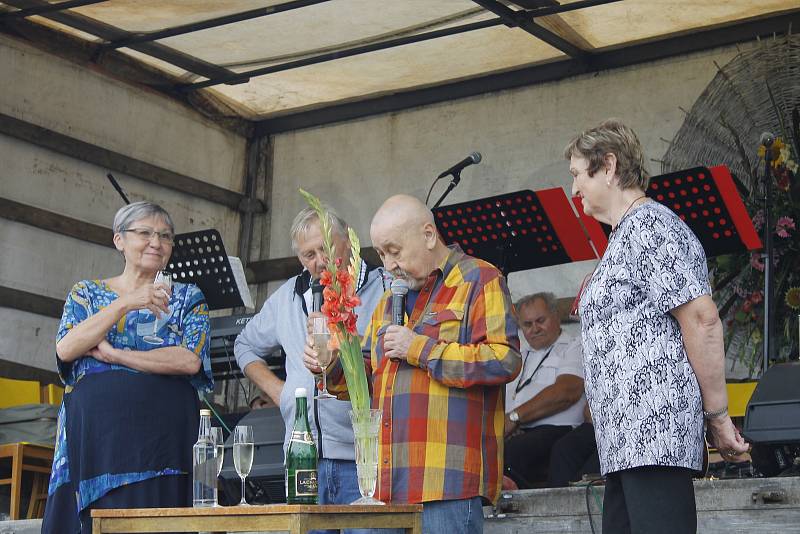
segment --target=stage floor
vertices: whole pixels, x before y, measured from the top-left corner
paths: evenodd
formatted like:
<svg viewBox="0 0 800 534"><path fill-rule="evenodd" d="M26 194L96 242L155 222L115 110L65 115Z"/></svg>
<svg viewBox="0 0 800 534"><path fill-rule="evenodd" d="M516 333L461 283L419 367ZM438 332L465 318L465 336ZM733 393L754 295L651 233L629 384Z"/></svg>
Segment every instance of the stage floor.
<svg viewBox="0 0 800 534"><path fill-rule="evenodd" d="M800 533L800 477L696 480L695 487L698 515L698 533L705 534L755 533L762 534L777 534ZM486 519L484 529L485 534L501 534L588 533L592 532L587 511L587 488L583 486L557 489L541 489L504 492L498 507L499 515L492 516L492 508L485 507ZM603 486L594 486L589 489L588 499L596 534L601 532L601 507Z"/></svg>
<svg viewBox="0 0 800 534"><path fill-rule="evenodd" d="M695 482L698 516L698 533L703 534L725 534L745 532L756 534L779 534L800 533L800 477L714 480L700 480ZM504 493L500 508L507 510L497 516L489 506L484 508L486 517L484 528L485 534L516 534L573 533L590 534L592 530L588 519L585 486L559 489L522 490ZM41 520L18 521L0 521L0 534L39 534ZM600 504L602 500L602 486L590 488L589 501L596 534L601 532Z"/></svg>

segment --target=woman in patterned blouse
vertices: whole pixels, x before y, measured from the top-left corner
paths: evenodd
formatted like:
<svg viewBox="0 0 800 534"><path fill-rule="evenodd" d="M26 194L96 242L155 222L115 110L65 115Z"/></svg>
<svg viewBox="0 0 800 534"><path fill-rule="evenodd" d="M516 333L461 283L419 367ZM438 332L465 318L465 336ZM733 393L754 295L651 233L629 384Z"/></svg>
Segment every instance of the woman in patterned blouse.
<svg viewBox="0 0 800 534"><path fill-rule="evenodd" d="M649 180L639 139L632 130L613 118L577 136L566 146L565 157L570 160L574 195L580 196L585 213L612 227L607 249L586 286L580 300L587 396L594 421L602 474L606 475L603 532L687 533L696 531L696 514L691 471L702 467L704 420L708 427L708 438L727 458L748 450L727 413L722 326L711 294L704 252L694 233L670 210L644 196Z"/></svg>
<svg viewBox="0 0 800 534"><path fill-rule="evenodd" d="M202 293L195 285L175 283L171 291L165 284L153 284L157 272L165 267L172 251L174 230L170 215L158 205L139 201L120 209L115 218L113 242L126 261L122 274L103 280L83 280L74 286L67 297L56 343L56 360L60 374L66 385L64 398L59 414L57 441L42 533L91 533L91 508L173 507L191 505L191 451L199 426L198 392L213 389L207 339L209 328L207 305ZM155 327L164 343L151 346L141 336L153 333Z"/></svg>

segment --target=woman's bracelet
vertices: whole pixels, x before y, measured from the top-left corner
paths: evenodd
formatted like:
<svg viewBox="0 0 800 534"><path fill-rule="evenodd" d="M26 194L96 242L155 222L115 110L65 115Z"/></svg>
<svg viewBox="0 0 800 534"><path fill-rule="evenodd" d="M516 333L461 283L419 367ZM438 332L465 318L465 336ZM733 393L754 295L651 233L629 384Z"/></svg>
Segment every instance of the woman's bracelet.
<svg viewBox="0 0 800 534"><path fill-rule="evenodd" d="M728 410L727 406L719 410L711 412L703 410L704 419L708 420L720 418L728 415Z"/></svg>

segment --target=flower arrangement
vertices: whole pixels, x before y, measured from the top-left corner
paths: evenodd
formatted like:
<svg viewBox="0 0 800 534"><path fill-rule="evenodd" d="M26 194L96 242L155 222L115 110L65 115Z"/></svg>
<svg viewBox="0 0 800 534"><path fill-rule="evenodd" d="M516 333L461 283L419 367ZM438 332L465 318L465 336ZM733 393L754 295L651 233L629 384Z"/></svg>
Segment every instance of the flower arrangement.
<svg viewBox="0 0 800 534"><path fill-rule="evenodd" d="M798 180L798 165L793 158L793 152L797 154L797 146L786 142L789 137L784 130L784 136L776 138L769 148L762 145L759 149L759 157L763 164L767 149L771 151L771 172L773 183L773 259L775 270L773 274L775 302L774 313L776 355L783 360L791 358L798 350L798 315L800 311L800 233L796 227L800 216L800 184ZM747 365L750 377L754 376L763 356L764 295L763 291L765 262L763 250L750 253L722 256L709 260L716 300L724 322L727 352ZM750 192L745 199L745 203L753 218L754 227L763 235L765 220L763 209L763 193ZM796 144L800 139L800 116L796 108L793 113L792 138Z"/></svg>
<svg viewBox="0 0 800 534"><path fill-rule="evenodd" d="M327 318L332 340L340 352L340 357L353 410L366 410L370 408L370 398L361 346L361 341L356 328L357 315L354 310L360 303L360 299L355 293L361 265L360 242L352 227L347 230L351 248L349 264L343 265L342 259L335 256L332 234L332 228L329 215L318 198L304 190L300 189L301 194L312 209L317 213L322 231L325 252L328 259L327 269L323 271L320 281L324 287L322 313Z"/></svg>

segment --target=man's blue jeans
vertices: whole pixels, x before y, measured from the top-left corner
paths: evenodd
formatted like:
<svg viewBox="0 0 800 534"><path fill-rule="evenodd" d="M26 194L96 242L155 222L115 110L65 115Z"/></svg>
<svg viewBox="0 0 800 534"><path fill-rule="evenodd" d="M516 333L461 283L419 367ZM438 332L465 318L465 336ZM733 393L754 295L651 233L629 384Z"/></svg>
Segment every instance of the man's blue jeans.
<svg viewBox="0 0 800 534"><path fill-rule="evenodd" d="M469 498L471 499L436 501L423 503L423 534L483 534L483 516L482 501L480 497ZM403 534L403 530L395 529L375 530L374 533L389 534Z"/></svg>
<svg viewBox="0 0 800 534"><path fill-rule="evenodd" d="M354 461L330 459L319 459L318 464L318 488L319 504L339 504L344 505L349 504L361 497L357 480L356 466ZM384 534L387 530L351 529L343 531L348 534ZM326 531L311 531L315 534L335 533L339 530L328 530Z"/></svg>
<svg viewBox="0 0 800 534"><path fill-rule="evenodd" d="M483 517L482 502L480 496L469 499L427 502L423 506L423 534L483 534ZM355 461L320 459L318 463L319 497L319 504L349 504L361 497L358 487ZM345 534L402 534L403 530L387 529L346 529ZM336 531L312 531L316 534L337 532Z"/></svg>
<svg viewBox="0 0 800 534"><path fill-rule="evenodd" d="M483 534L483 513L481 496L469 499L427 502L423 504L423 534L438 534L442 533L453 534Z"/></svg>

